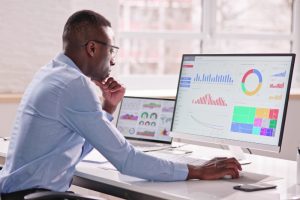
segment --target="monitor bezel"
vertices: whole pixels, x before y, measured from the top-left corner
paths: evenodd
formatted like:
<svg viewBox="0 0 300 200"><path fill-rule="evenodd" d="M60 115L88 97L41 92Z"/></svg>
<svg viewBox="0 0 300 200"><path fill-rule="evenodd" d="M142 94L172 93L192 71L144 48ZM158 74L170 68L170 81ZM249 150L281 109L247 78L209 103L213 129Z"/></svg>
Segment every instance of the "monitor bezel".
<svg viewBox="0 0 300 200"><path fill-rule="evenodd" d="M177 90L176 94L174 110L173 115L173 120L171 126L171 137L178 139L183 142L191 143L193 144L197 144L197 142L202 143L211 143L225 145L230 145L239 146L243 148L252 148L262 150L264 151L279 152L281 151L283 137L286 117L288 105L290 91L293 73L296 54L292 53L249 53L245 54L183 54L180 68L180 72L178 78ZM271 57L276 56L291 57L291 61L288 81L283 113L280 133L279 140L277 145L271 145L244 141L213 137L197 135L185 133L175 132L173 130L175 115L177 104L178 93L180 84L180 80L182 73L184 58L187 56L199 56L199 57L203 56L207 57L212 56L212 57L216 56L220 56L229 57L229 56L236 57L242 57L240 56L249 57L258 57L269 56Z"/></svg>
<svg viewBox="0 0 300 200"><path fill-rule="evenodd" d="M122 100L120 104L120 105L116 122L116 126L118 129L118 124L120 116L122 105L125 98L140 99L151 100L155 100L170 101L174 102L174 108L175 110L175 99L169 98L151 97L133 96L129 96L125 95ZM173 139L171 136L169 141L166 141L158 140L143 138L138 138L134 137L126 136L120 132L126 139L140 141L145 142L149 142L165 144L171 144ZM173 123L174 110L173 109L172 117L172 119L171 128Z"/></svg>

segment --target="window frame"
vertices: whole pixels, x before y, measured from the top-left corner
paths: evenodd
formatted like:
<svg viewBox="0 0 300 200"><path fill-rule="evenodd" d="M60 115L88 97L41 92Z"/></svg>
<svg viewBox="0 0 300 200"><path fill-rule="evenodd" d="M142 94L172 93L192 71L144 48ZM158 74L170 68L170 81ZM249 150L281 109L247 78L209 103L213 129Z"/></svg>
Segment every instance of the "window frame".
<svg viewBox="0 0 300 200"><path fill-rule="evenodd" d="M208 40L221 39L244 40L284 40L288 40L292 43L290 51L297 54L300 54L300 1L293 0L292 13L292 30L290 34L266 33L268 34L256 33L247 34L239 33L216 33L217 0L202 0L202 25L199 29L199 31L190 32L186 31L119 31L118 36L119 39L173 39L177 40L182 39L195 40L199 40L204 42ZM146 89L151 90L155 89L172 90L176 90L178 75L163 75L159 69L160 73L153 75L134 74L133 76L129 73L117 76L127 85L128 90L129 88L145 90ZM294 70L294 75L292 85L292 91L299 91L300 85L300 66L299 68L300 58L296 56L296 60ZM141 76L143 81L138 84L133 85L130 80L134 77ZM160 83L158 84L144 84L151 81L154 79ZM165 80L164 77L169 77L166 79L173 84L165 84ZM199 53L202 53L202 46ZM161 66L163 67L163 61Z"/></svg>

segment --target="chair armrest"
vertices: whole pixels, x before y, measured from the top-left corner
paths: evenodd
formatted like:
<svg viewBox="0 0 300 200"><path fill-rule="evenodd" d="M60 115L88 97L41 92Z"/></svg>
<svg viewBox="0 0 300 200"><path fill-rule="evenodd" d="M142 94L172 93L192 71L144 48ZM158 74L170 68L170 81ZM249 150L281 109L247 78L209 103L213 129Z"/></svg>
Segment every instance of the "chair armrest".
<svg viewBox="0 0 300 200"><path fill-rule="evenodd" d="M102 198L89 196L85 196L73 193L63 192L56 192L50 191L47 191L43 192L38 192L27 195L24 198L24 200L50 200L57 199L74 200L105 200Z"/></svg>

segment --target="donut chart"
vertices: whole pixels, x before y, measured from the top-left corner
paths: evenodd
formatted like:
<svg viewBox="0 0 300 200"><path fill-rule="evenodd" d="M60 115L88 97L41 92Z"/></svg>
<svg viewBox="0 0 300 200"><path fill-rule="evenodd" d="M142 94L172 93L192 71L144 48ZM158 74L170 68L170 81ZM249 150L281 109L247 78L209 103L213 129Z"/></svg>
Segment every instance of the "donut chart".
<svg viewBox="0 0 300 200"><path fill-rule="evenodd" d="M260 72L256 69L251 69L247 71L244 75L242 79L241 86L243 91L246 95L251 96L255 95L260 89L262 86L262 76ZM256 75L258 79L258 83L255 89L251 91L247 89L245 85L246 81L246 80L250 74L251 76L252 74Z"/></svg>

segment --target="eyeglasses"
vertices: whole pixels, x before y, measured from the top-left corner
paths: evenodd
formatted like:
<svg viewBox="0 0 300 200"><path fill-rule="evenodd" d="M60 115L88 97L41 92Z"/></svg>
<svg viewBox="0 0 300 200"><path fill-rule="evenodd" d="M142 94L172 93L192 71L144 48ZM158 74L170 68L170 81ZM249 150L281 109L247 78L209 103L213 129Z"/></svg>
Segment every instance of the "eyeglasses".
<svg viewBox="0 0 300 200"><path fill-rule="evenodd" d="M101 44L110 48L110 51L109 49L112 58L115 58L118 52L119 48L119 47L112 45L108 44L105 42L97 40L90 40L83 45L85 46L91 41L93 41L97 43Z"/></svg>

